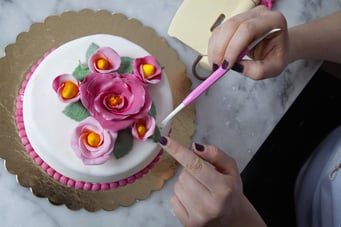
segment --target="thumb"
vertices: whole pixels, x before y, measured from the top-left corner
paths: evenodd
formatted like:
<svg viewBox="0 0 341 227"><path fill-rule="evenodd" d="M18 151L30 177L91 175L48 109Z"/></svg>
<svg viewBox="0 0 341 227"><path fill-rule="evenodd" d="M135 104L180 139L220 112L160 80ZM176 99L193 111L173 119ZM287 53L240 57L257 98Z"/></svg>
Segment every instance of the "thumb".
<svg viewBox="0 0 341 227"><path fill-rule="evenodd" d="M192 146L193 151L200 157L215 167L217 171L218 171L223 174L229 174L235 176L239 176L239 172L237 164L235 160L230 156L215 146L211 145L202 145L197 143L193 143Z"/></svg>
<svg viewBox="0 0 341 227"><path fill-rule="evenodd" d="M274 58L270 59L260 60L244 60L240 61L237 65L242 71L243 72L239 72L248 77L254 80L259 80L276 76L277 75L283 70L283 68L278 61Z"/></svg>

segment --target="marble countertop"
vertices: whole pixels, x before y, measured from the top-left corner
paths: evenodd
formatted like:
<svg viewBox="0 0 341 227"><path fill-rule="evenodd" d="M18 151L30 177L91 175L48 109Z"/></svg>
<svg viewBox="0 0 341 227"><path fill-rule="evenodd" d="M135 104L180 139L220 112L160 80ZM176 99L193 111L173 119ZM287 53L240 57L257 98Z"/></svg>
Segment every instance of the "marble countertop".
<svg viewBox="0 0 341 227"><path fill-rule="evenodd" d="M234 157L238 163L240 170L242 170L310 79L321 63L316 61L298 61L289 66L279 77L262 81L253 81L232 72L223 78L196 101L197 116L196 121L197 127L193 140L200 143L208 143L217 145ZM0 210L1 226L138 226L182 226L172 213L168 201L172 194L176 176L168 181L161 191L154 192L146 200L140 201L127 208L122 207L110 212L102 211L91 213L84 210L70 211L64 206L55 206L50 204L47 199L35 197L29 189L21 186L17 183L15 176L7 172L4 167L0 167L0 193L1 197ZM5 47L10 44L15 43L17 35L22 32L28 31L32 23L43 22L45 18L51 15L59 15L65 11L78 11L85 8L89 8L94 10L105 9L114 13L122 13L131 18L135 18L141 21L144 25L152 27L158 34L166 39L170 46L177 51L181 60L186 64L189 75L193 82L193 87L197 86L200 82L193 77L190 68L197 54L177 40L168 36L167 31L171 21L182 0L169 0L165 1L153 0L144 1L142 5L140 0L67 0L53 1L31 0L0 0L0 57L4 53ZM317 17L331 13L341 8L341 0L335 0L324 1L318 0L278 0L275 4L274 8L281 11L287 18L289 26L300 24Z"/></svg>

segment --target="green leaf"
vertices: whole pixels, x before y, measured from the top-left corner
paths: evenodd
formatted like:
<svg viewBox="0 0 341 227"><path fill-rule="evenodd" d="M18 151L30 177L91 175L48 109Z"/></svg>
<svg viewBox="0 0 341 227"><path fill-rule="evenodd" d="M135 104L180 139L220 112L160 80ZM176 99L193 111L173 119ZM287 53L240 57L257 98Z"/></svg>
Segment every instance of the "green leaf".
<svg viewBox="0 0 341 227"><path fill-rule="evenodd" d="M86 75L90 73L90 71L88 67L84 67L80 62L77 67L75 69L72 74L77 80L82 81L83 81L86 76Z"/></svg>
<svg viewBox="0 0 341 227"><path fill-rule="evenodd" d="M72 103L71 103L66 106L62 112L67 116L74 120L79 122L85 119L90 115L88 111L83 105L80 101Z"/></svg>
<svg viewBox="0 0 341 227"><path fill-rule="evenodd" d="M129 57L123 57L125 56L121 57L121 64L118 70L117 71L118 73L123 74L127 73L131 73L133 72L132 67L133 63L133 59Z"/></svg>
<svg viewBox="0 0 341 227"><path fill-rule="evenodd" d="M151 109L150 109L148 114L154 118L156 118L156 113L157 115L156 110L154 103L152 103Z"/></svg>
<svg viewBox="0 0 341 227"><path fill-rule="evenodd" d="M126 155L132 149L133 145L133 138L129 129L125 129L118 132L118 137L117 137L114 149L114 154L117 159L118 159Z"/></svg>
<svg viewBox="0 0 341 227"><path fill-rule="evenodd" d="M99 46L97 44L93 43L91 43L91 44L88 48L86 52L86 61L88 61L88 60L91 56L92 55L96 52L97 49L99 49Z"/></svg>
<svg viewBox="0 0 341 227"><path fill-rule="evenodd" d="M156 125L154 133L152 136L148 137L154 141L152 142L158 142L161 136L161 134L159 129Z"/></svg>

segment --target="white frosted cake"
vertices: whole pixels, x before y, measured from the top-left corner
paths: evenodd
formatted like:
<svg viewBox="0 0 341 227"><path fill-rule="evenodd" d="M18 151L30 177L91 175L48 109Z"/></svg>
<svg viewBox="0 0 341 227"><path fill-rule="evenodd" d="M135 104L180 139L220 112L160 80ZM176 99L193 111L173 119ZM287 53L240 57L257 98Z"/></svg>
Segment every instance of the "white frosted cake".
<svg viewBox="0 0 341 227"><path fill-rule="evenodd" d="M17 123L20 136L27 150L35 161L39 165L52 177L64 184L86 190L103 190L117 187L133 182L147 172L158 159L162 152L157 142L159 134L168 134L170 126L160 129L156 126L172 109L172 97L167 78L157 60L141 47L123 38L111 35L99 34L84 37L68 42L48 53L34 66L24 82L17 100Z"/></svg>

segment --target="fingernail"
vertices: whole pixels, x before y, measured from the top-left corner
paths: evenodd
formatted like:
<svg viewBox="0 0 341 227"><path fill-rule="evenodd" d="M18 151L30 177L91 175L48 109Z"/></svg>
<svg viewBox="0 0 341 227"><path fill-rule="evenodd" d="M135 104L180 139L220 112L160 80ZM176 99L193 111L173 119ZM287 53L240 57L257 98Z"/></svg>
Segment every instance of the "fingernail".
<svg viewBox="0 0 341 227"><path fill-rule="evenodd" d="M244 69L244 66L238 62L237 63L236 62L232 68L232 70L233 70L237 72L242 73Z"/></svg>
<svg viewBox="0 0 341 227"><path fill-rule="evenodd" d="M223 69L227 69L229 63L227 62L229 61L224 60L222 66Z"/></svg>
<svg viewBox="0 0 341 227"><path fill-rule="evenodd" d="M217 70L219 67L216 63L213 63L212 68L212 70L213 72Z"/></svg>
<svg viewBox="0 0 341 227"><path fill-rule="evenodd" d="M166 146L168 142L167 138L163 136L161 138L160 136L159 142L161 145Z"/></svg>
<svg viewBox="0 0 341 227"><path fill-rule="evenodd" d="M197 143L193 144L195 145L195 149L200 152L204 151L205 147L202 145Z"/></svg>

